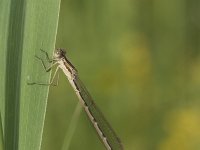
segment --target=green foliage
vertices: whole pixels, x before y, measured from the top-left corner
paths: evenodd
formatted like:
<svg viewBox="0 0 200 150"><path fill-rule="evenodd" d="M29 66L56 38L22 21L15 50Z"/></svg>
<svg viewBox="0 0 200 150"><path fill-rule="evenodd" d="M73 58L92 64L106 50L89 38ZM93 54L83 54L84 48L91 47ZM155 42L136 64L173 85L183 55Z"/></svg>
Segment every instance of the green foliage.
<svg viewBox="0 0 200 150"><path fill-rule="evenodd" d="M2 122L2 127L4 142L4 150L18 150L16 149L25 150L39 150L41 145L42 136L45 112L46 112L46 105L47 101L48 87L34 86L27 85L27 82L36 82L38 81L45 82L49 81L50 74L45 74L41 65L34 57L35 54L40 55L40 48L52 53L54 47L57 28L60 0L37 0L33 1L19 0L4 0L0 2L0 45L1 49L0 54L2 57L0 60L0 77L1 81L0 86L0 107Z"/></svg>

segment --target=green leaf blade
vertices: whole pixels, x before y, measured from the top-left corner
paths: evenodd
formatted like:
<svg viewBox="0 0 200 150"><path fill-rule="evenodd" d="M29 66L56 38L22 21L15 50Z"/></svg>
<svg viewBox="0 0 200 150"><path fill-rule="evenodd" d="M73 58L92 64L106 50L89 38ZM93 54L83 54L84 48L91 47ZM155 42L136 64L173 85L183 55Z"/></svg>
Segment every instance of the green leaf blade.
<svg viewBox="0 0 200 150"><path fill-rule="evenodd" d="M0 26L1 38L5 39L0 42L2 51L0 52L1 56L5 56L1 61L1 81L5 81L1 85L0 94L2 94L0 101L0 108L2 120L2 131L3 129L2 137L4 140L5 150L18 150L16 149L25 150L39 150L41 146L43 128L46 109L48 91L48 87L34 85L34 86L27 85L27 82L49 82L50 73L45 73L40 63L34 59L34 55L40 52L40 49L44 49L48 52L52 52L54 48L57 28L60 0L37 0L33 1L19 0L12 0L8 1L4 0L1 4Z"/></svg>
<svg viewBox="0 0 200 150"><path fill-rule="evenodd" d="M46 110L48 91L49 91L48 86L31 85L27 85L27 81L30 82L39 82L48 83L50 78L50 74L45 72L40 62L33 56L37 55L40 57L45 58L43 53L40 52L40 48L46 51L50 54L53 52L55 44L59 10L60 4L60 0L54 1L56 0L48 0L50 1L45 0L41 1L37 0L37 2L31 0L27 5L27 13L25 26L25 30L27 34L24 35L24 39L26 44L24 44L23 63L26 69L22 71L22 83L21 102L20 115L21 113L20 128L20 141L19 150L39 150L41 146L43 128ZM33 33L30 36L29 32Z"/></svg>

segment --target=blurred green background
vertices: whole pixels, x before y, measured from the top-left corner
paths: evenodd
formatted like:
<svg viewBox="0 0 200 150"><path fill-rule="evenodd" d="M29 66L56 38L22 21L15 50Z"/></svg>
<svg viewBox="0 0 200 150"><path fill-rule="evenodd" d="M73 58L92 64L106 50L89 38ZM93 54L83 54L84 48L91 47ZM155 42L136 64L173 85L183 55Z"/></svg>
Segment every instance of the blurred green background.
<svg viewBox="0 0 200 150"><path fill-rule="evenodd" d="M69 58L79 71L79 75L82 80L90 92L97 104L118 134L122 141L126 150L200 150L200 144L200 67L200 1L196 0L105 0L63 0L61 4L61 9L56 47L67 48L67 54ZM61 149L65 135L78 99L73 91L64 75L61 73L59 86L51 88L49 98L42 146L42 150L57 150ZM69 149L72 150L100 150L104 149L86 115L82 112Z"/></svg>

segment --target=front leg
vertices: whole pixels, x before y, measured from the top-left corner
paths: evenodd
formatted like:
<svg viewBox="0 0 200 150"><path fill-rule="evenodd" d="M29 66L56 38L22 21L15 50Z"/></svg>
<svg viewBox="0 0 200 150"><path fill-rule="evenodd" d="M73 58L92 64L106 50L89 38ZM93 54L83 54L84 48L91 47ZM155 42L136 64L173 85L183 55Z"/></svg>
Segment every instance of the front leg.
<svg viewBox="0 0 200 150"><path fill-rule="evenodd" d="M46 66L42 58L41 58L37 56L34 56L41 61L42 65L46 72L49 72L52 68L54 66L58 63L57 62L53 62L52 60L53 64L52 63L50 67L48 67Z"/></svg>
<svg viewBox="0 0 200 150"><path fill-rule="evenodd" d="M52 63L53 62L52 58L51 60L47 52L42 49L39 50L44 53L45 53L46 58L49 63Z"/></svg>

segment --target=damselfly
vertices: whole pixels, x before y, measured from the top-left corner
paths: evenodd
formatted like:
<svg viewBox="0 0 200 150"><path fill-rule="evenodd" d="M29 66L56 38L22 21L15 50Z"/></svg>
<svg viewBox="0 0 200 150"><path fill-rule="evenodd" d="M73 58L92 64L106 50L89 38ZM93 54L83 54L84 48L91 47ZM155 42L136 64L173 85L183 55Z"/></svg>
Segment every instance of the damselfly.
<svg viewBox="0 0 200 150"><path fill-rule="evenodd" d="M66 53L64 49L59 48L55 50L54 54L52 59L49 58L48 53L42 50L40 50L46 54L47 61L48 60L51 64L52 65L48 68L46 67L44 62L41 58L36 56L36 58L37 58L42 62L43 66L47 72L51 70L51 68L57 64L57 67L50 83L49 84L37 83L30 83L32 84L47 85L51 85L59 68L63 71L69 81L84 109L87 114L87 115L95 128L100 138L108 150L122 150L123 148L122 144L114 131L105 118L92 99L92 98L87 90L81 81L78 76L77 70L67 58L65 55Z"/></svg>

